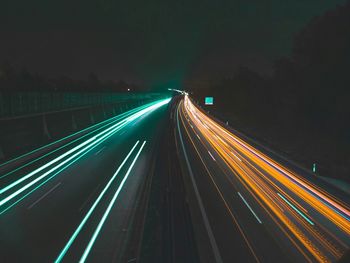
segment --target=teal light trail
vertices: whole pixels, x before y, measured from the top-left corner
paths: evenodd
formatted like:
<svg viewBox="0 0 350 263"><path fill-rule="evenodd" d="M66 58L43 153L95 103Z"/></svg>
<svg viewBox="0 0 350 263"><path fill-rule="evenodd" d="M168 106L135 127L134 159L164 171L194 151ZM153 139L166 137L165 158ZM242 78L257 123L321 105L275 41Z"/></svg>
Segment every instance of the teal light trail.
<svg viewBox="0 0 350 263"><path fill-rule="evenodd" d="M105 123L112 122L134 113L150 106L160 101L155 101L157 102L152 102L145 105L143 105L128 111L106 120L98 123L94 125L88 127L75 133L69 135L53 142L36 149L17 157L0 164L0 167L11 163L39 151L54 145L62 141L66 140L70 138L86 131L97 127ZM8 175L8 174L0 176L0 179ZM49 155L53 152L46 154L45 156ZM39 158L34 161L40 160L42 158ZM25 166L19 167L22 168L28 165L23 165ZM34 162L33 160L30 164ZM18 170L20 169L15 169Z"/></svg>
<svg viewBox="0 0 350 263"><path fill-rule="evenodd" d="M53 142L48 144L29 152L0 164L0 168L1 167L15 161L34 153L39 151L48 147L56 144L71 137L79 134L83 132L93 128L97 126L112 120L113 119L118 118L122 118L124 114L125 115L127 114L131 111L129 111L119 115L106 120L96 124L88 127L75 133L69 135Z"/></svg>
<svg viewBox="0 0 350 263"><path fill-rule="evenodd" d="M0 179L4 178L30 165L64 148L84 138L89 136L98 131L119 120L140 110L149 106L149 104L145 105L129 111L112 118L109 119L92 126L73 134L59 140L50 144L33 151L30 153L33 153L40 150L59 142L70 138L71 137L87 130L95 128L96 125L101 125L103 126L97 128L82 136L56 149L39 157L39 158L33 160L9 172L1 176L0 175ZM102 125L102 124L108 122L107 124ZM23 155L22 157L24 157L27 155ZM20 157L22 156L18 157L18 158L22 158Z"/></svg>
<svg viewBox="0 0 350 263"><path fill-rule="evenodd" d="M44 178L71 160L91 147L100 142L103 141L119 130L127 124L126 122L116 127L112 127L101 133L105 133L112 128L114 128L113 130L104 135L100 138L98 140L94 141L92 140L95 140L97 136L95 136L85 142L84 142L82 146L84 146L89 143L93 142L87 146L59 164L35 179L18 190L11 194L7 197L0 201L0 206L4 205L7 202L33 185L37 182ZM21 182L37 173L53 163L53 161L57 162L67 155L75 151L77 147L74 147L68 154L66 153L63 157L61 156L60 155L59 160L55 160L59 158L57 158L47 164L46 164L44 168L41 167L11 184L3 189L2 189L0 193L2 193L8 190Z"/></svg>
<svg viewBox="0 0 350 263"><path fill-rule="evenodd" d="M89 152L99 145L100 144L97 144L85 152L81 155L74 159L57 171L52 175L48 178L42 182L30 191L20 198L10 205L0 212L0 215L4 213L11 208L28 196L36 190L45 184L53 178L58 174L74 163L76 162L84 156Z"/></svg>
<svg viewBox="0 0 350 263"><path fill-rule="evenodd" d="M147 141L144 141L139 150L123 179L114 195L105 212L94 233L85 250L80 260L78 261L81 263L85 262L85 261L93 246L100 232L102 227L106 220L116 200L132 169L135 164L146 142Z"/></svg>
<svg viewBox="0 0 350 263"><path fill-rule="evenodd" d="M309 224L314 225L314 223L300 211L291 203L284 197L281 194L277 193L287 204L291 207L300 215L306 220Z"/></svg>
<svg viewBox="0 0 350 263"><path fill-rule="evenodd" d="M104 195L126 162L127 161L134 150L139 143L139 141L137 141L123 161L116 171L103 190L93 204L73 234L55 261L56 263L61 262L63 258L76 238L87 221Z"/></svg>
<svg viewBox="0 0 350 263"><path fill-rule="evenodd" d="M99 145L104 141L110 137L114 135L114 132L112 135L111 133L108 137L89 148L79 156L75 158L71 161L66 165L62 168L57 171L51 176L43 182L41 183L29 192L17 200L6 208L0 212L0 216L2 214L21 201L26 197L39 188L50 180L65 169L80 159L89 152L95 148Z"/></svg>
<svg viewBox="0 0 350 263"><path fill-rule="evenodd" d="M2 206L9 201L24 191L62 166L80 154L97 144L104 141L118 131L124 127L129 123L138 118L146 113L154 110L168 103L169 103L170 99L165 99L150 106L136 113L121 121L90 139L74 148L66 153L50 162L42 167L39 168L18 180L12 183L8 186L4 188L0 191L1 194L8 190L37 173L46 168L50 165L58 161L89 143L86 147L71 156L59 164L27 184L21 188L0 201L0 206ZM102 137L97 139L100 135L104 135Z"/></svg>
<svg viewBox="0 0 350 263"><path fill-rule="evenodd" d="M58 157L42 166L19 179L5 187L0 190L0 194L2 194L9 190L18 184L29 178L48 167L53 164L59 161L70 154L83 147L93 141L96 137L95 136L77 146Z"/></svg>
<svg viewBox="0 0 350 263"><path fill-rule="evenodd" d="M72 153L81 148L92 141L98 136L100 136L105 133L119 125L121 125L125 122L131 121L135 119L146 112L152 110L155 106L162 105L163 101L159 102L157 102L154 104L140 111L121 121L109 128L105 130L93 137L77 146L56 158L35 170L12 183L5 187L0 190L0 194L4 193L18 184L29 178L48 167L53 164L61 160L65 157Z"/></svg>

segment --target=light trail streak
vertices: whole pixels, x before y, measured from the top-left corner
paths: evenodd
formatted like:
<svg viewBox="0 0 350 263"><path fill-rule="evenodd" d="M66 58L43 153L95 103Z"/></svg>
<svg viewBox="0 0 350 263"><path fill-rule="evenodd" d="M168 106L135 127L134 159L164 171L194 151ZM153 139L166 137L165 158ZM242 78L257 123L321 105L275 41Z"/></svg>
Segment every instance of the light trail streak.
<svg viewBox="0 0 350 263"><path fill-rule="evenodd" d="M41 171L55 163L79 149L92 142L97 138L95 136L77 146L58 157L42 166L19 179L5 187L0 190L0 194L2 194L19 184L25 180L40 172ZM1 201L0 204L1 205L2 205Z"/></svg>
<svg viewBox="0 0 350 263"><path fill-rule="evenodd" d="M95 147L92 147L92 148L85 152L81 155L74 159L57 171L52 175L39 184L27 193L14 202L10 205L0 212L0 216L1 215L11 208L24 199L42 186L44 185L52 179L61 172L67 168L71 165L76 162L89 152L89 151L93 149Z"/></svg>
<svg viewBox="0 0 350 263"><path fill-rule="evenodd" d="M188 96L185 96L183 111L188 115L190 121L196 127L204 141L207 141L229 167L237 178L242 184L254 197L257 201L268 208L267 212L281 229L302 253L307 258L309 257L301 251L293 240L295 237L319 262L327 262L331 258L336 260L349 248L350 242L349 238L342 242L344 235L329 235L324 230L321 234L320 229L326 229L321 224L330 223L344 233L349 237L350 232L349 215L349 208L344 204L318 187L288 170L215 122L193 105ZM322 216L322 222L316 220L320 226L315 224L315 218L312 220L305 215L306 210L304 204L310 205L310 215ZM282 228L287 227L291 236ZM236 162L232 157L236 157L240 162ZM283 212L289 210L288 215ZM280 192L284 195L282 199ZM324 218L329 221L324 222ZM278 218L279 223L274 217Z"/></svg>
<svg viewBox="0 0 350 263"><path fill-rule="evenodd" d="M54 142L39 148L23 155L9 161L1 165L1 166L13 161L18 160L29 155L54 145L60 142L68 139L79 134L89 130L93 130L86 134L81 136L74 140L67 143L62 146L47 153L23 165L18 167L7 173L0 176L0 179L2 179L40 160L53 154L58 151L67 147L72 144L81 140L86 137L90 136L100 130L105 128L119 120L127 117L140 110L148 107L154 103L149 104L145 105L131 110L117 116L111 118L89 127L78 132L65 137Z"/></svg>
<svg viewBox="0 0 350 263"><path fill-rule="evenodd" d="M343 217L349 221L350 221L350 211L343 203L343 207L335 201L324 192L313 185L309 182L306 182L305 179L299 178L293 174L285 168L278 164L268 157L260 152L258 150L254 149L242 140L230 133L225 129L214 122L205 115L199 111L194 112L201 115L202 119L204 115L208 122L215 126L217 133L224 137L227 135L229 136L228 140L232 139L240 145L235 144L235 147L239 146L244 147L240 149L244 152L244 148L250 152L250 155L253 154L260 159L280 172L284 175L290 180L302 187L308 191L316 197L322 200L323 203L327 203L331 205L330 208L334 210L337 209L343 213ZM264 166L260 161L259 165ZM259 161L261 160L257 160L255 157L255 161ZM197 115L195 119L198 119ZM254 157L251 158L254 159Z"/></svg>
<svg viewBox="0 0 350 263"><path fill-rule="evenodd" d="M12 204L0 212L0 215L16 204L21 201L30 194L41 187L42 186L61 172L80 159L85 155L103 142L109 138L114 135L114 133L118 131L120 129L117 129L117 130L107 135L99 141L94 142L83 149L66 160L42 175L40 177L29 183L17 191L0 202L0 206L4 205L7 202L33 185L37 182L44 178L54 171L56 170L63 165L68 162L68 164L64 166L42 183L41 183L27 194L17 200Z"/></svg>
<svg viewBox="0 0 350 263"><path fill-rule="evenodd" d="M187 166L192 184L194 189L194 191L199 207L201 215L203 219L204 225L207 232L211 247L212 248L215 260L217 263L221 263L223 262L216 242L212 229L210 225L208 217L204 207L202 199L200 194L198 188L196 181L194 177L193 171L189 161L187 153L183 140L183 138L179 123L179 107L178 107L176 112L177 120L177 127L182 148Z"/></svg>
<svg viewBox="0 0 350 263"><path fill-rule="evenodd" d="M80 232L95 209L108 189L115 179L116 177L127 161L132 153L139 143L139 141L137 141L120 165L112 177L106 185L85 216L65 246L55 261L55 263L61 262L67 252Z"/></svg>
<svg viewBox="0 0 350 263"><path fill-rule="evenodd" d="M0 194L4 193L8 190L25 180L36 174L41 171L53 164L59 161L68 155L72 153L87 144L93 140L98 136L100 136L117 126L121 125L125 122L127 122L131 117L130 121L134 119L133 116L142 112L146 110L152 110L154 106L158 104L162 105L163 101L159 102L155 102L145 108L146 107L142 107L142 110L138 110L134 115L132 115L113 125L109 128L105 130L84 142L78 145L72 149L61 155L49 162L35 170L27 175L5 187L0 190ZM24 165L7 174L6 174L1 177L4 177L28 165ZM30 163L30 164L42 158L43 157L41 157L31 162ZM52 153L52 152L43 156L44 157ZM82 137L84 137L88 135L92 133L90 133ZM66 146L63 146L58 149L65 147ZM52 151L54 152L58 150L59 149ZM133 109L131 112L135 112ZM78 138L77 140L81 139L82 138ZM104 128L105 126L101 127ZM66 137L67 138L71 136ZM114 119L117 117L113 118Z"/></svg>
<svg viewBox="0 0 350 263"><path fill-rule="evenodd" d="M60 139L48 144L33 150L29 152L19 156L0 164L0 168L11 163L15 161L17 161L25 157L35 153L39 151L54 145L58 143L66 140L72 137L82 133L91 129L93 129L103 124L114 121L118 120L138 111L148 107L155 103L153 102L141 106L131 110L118 115L93 125L74 133ZM4 175L3 174L0 178L0 179L4 177Z"/></svg>
<svg viewBox="0 0 350 263"><path fill-rule="evenodd" d="M215 181L214 176L212 175L198 149L190 135L188 130L184 124L183 118L181 117L182 122L184 126L186 132L189 137L190 140L202 163L214 186L229 214L232 220L232 221L236 226L245 242L245 243L250 251L256 262L260 262L259 258L255 252L253 247L247 236L244 231L233 212L230 208L228 203L224 196L223 192L220 189L218 185ZM181 135L180 127L179 130L179 134ZM203 144L204 144L202 140L201 142Z"/></svg>
<svg viewBox="0 0 350 263"><path fill-rule="evenodd" d="M80 260L78 261L81 263L85 262L85 261L91 250L103 226L115 202L117 198L125 183L129 176L131 171L135 164L143 148L146 143L146 141L144 141L136 155L134 159L126 173L123 179L113 197L108 206L99 223L93 234L93 235L88 244Z"/></svg>
<svg viewBox="0 0 350 263"><path fill-rule="evenodd" d="M98 145L112 136L116 132L131 122L137 119L145 114L150 112L168 103L169 103L170 99L166 99L152 105L147 108L140 111L132 115L112 126L77 146L72 149L64 154L56 158L45 165L37 169L30 173L7 186L0 190L0 195L14 187L20 183L36 174L67 156L83 147L83 149L77 152L54 167L40 176L25 185L13 193L4 198L0 202L0 206L2 206L12 199L26 190L38 182L46 177L51 173L55 171L68 162L88 150Z"/></svg>
<svg viewBox="0 0 350 263"><path fill-rule="evenodd" d="M242 161L236 154L231 151L232 155L233 154L241 163Z"/></svg>

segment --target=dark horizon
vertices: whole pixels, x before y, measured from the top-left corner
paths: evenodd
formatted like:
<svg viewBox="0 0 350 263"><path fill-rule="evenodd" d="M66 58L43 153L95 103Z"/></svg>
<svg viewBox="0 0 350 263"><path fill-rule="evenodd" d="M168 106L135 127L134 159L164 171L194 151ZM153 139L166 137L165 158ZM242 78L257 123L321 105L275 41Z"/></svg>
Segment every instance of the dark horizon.
<svg viewBox="0 0 350 263"><path fill-rule="evenodd" d="M0 10L0 30L2 37L0 44L0 62L7 61L14 65L18 70L25 68L30 72L51 78L63 75L78 80L85 80L91 71L102 80L124 81L142 86L182 86L185 81L203 81L233 76L238 66L248 67L262 75L271 75L274 61L279 58L289 56L295 35L314 18L346 2L342 1L323 2L317 1L283 3L271 0L267 3L239 1L226 1L219 3L188 1L169 4L158 1L142 4L131 2L121 4L109 2L87 1L73 3L61 1L57 4L45 4L38 1L23 1L19 2L7 1Z"/></svg>

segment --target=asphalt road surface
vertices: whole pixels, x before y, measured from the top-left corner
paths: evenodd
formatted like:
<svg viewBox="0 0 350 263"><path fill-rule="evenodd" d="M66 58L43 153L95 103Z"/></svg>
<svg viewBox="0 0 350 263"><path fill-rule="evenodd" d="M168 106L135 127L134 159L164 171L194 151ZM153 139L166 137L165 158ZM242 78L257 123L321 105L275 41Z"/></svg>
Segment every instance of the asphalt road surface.
<svg viewBox="0 0 350 263"><path fill-rule="evenodd" d="M198 204L198 222L207 233L207 240L203 240L203 245L198 245L200 255L208 254L200 259L204 262L332 262L339 260L349 249L350 243L350 213L348 205L328 193L317 185L296 174L227 130L209 117L200 109L195 106L186 95L179 104L177 112L178 133L180 150L188 170L189 183L196 194L194 198Z"/></svg>
<svg viewBox="0 0 350 263"><path fill-rule="evenodd" d="M271 156L209 117L185 95L158 101L133 109L11 160L0 165L0 262L220 262L334 262L342 258L348 252L350 244L350 215L347 196L336 196L315 178L311 179Z"/></svg>
<svg viewBox="0 0 350 263"><path fill-rule="evenodd" d="M163 100L128 112L99 124L80 133L1 165L0 216L0 262L79 262L117 262L131 260L125 256L126 246L132 231L132 225L139 220L135 215L143 187L149 172L158 135L164 127L163 121L168 118L168 100Z"/></svg>

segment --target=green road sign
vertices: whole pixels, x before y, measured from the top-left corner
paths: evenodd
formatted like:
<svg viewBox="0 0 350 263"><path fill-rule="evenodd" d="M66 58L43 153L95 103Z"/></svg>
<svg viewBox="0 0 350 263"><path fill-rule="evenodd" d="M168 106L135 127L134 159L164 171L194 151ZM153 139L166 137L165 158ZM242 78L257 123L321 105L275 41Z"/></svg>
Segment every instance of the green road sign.
<svg viewBox="0 0 350 263"><path fill-rule="evenodd" d="M214 100L213 97L205 97L205 105L213 105Z"/></svg>

